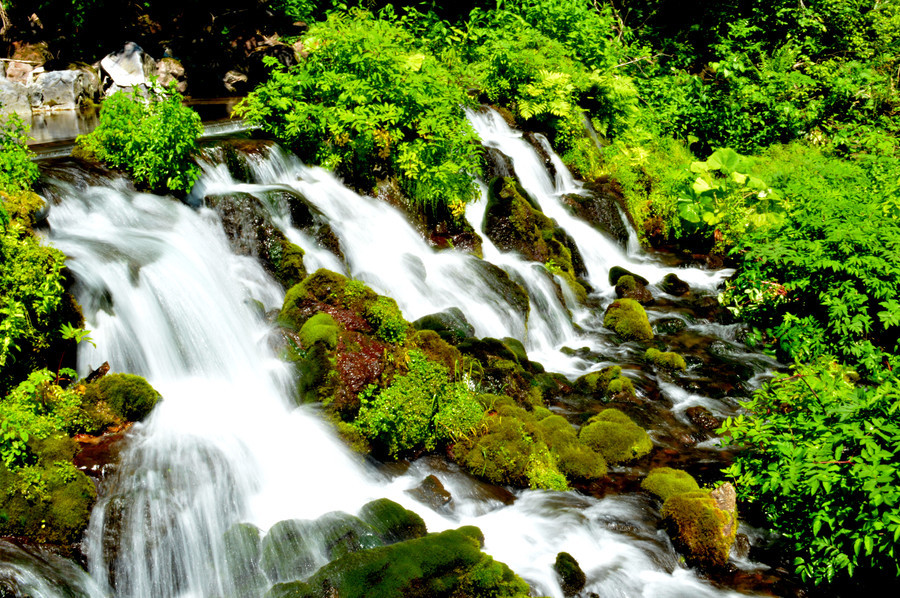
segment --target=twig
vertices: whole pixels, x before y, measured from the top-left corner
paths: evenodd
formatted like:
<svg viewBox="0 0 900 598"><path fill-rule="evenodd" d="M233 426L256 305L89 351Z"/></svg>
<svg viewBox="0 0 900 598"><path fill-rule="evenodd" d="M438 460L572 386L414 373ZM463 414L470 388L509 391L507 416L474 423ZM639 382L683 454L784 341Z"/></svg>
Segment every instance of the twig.
<svg viewBox="0 0 900 598"><path fill-rule="evenodd" d="M634 63L642 61L651 61L652 57L646 56L642 56L631 60L614 66L611 68L619 68Z"/></svg>

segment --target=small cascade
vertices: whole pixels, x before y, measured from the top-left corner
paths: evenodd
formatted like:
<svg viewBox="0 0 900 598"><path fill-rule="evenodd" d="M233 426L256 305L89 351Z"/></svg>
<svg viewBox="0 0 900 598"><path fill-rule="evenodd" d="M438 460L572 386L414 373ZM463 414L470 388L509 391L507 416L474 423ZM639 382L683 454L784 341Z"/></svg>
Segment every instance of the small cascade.
<svg viewBox="0 0 900 598"><path fill-rule="evenodd" d="M581 193L581 188L543 137L537 136L552 161L556 171L556 180L552 182L536 150L525 140L520 132L510 128L497 111L487 109L480 111L467 110L467 117L485 145L498 150L512 160L516 175L522 185L537 201L546 215L552 218L573 237L584 259L590 283L597 289L610 289L607 274L611 267L620 266L645 277L652 283L658 283L667 273L675 273L695 288L714 289L730 272L726 270L708 271L695 268L671 268L657 263L634 251L629 242L629 251L625 252L617 243L582 220L572 215L560 198L567 193Z"/></svg>

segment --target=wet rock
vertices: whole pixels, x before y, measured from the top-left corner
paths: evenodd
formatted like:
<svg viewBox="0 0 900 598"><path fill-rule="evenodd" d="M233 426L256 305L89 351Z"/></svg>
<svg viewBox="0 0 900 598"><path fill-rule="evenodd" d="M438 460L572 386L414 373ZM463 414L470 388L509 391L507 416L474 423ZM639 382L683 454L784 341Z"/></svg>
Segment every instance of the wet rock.
<svg viewBox="0 0 900 598"><path fill-rule="evenodd" d="M157 63L155 74L157 78L157 83L167 88L170 84L175 83L175 87L178 92L182 94L186 93L188 84L184 67L181 62L171 57L164 57Z"/></svg>
<svg viewBox="0 0 900 598"><path fill-rule="evenodd" d="M616 285L621 277L626 276L630 276L637 282L645 286L649 286L649 281L645 278L619 266L614 266L609 271L608 279L610 285Z"/></svg>
<svg viewBox="0 0 900 598"><path fill-rule="evenodd" d="M557 556L553 567L560 580L560 584L565 596L574 596L583 589L586 583L586 576L575 558L566 552L560 552Z"/></svg>
<svg viewBox="0 0 900 598"><path fill-rule="evenodd" d="M659 285L661 290L666 293L671 295L680 296L687 294L690 290L689 285L683 281L674 273L669 273L664 277Z"/></svg>
<svg viewBox="0 0 900 598"><path fill-rule="evenodd" d="M293 190L285 189L280 189L266 194L267 200L276 203L286 204L290 211L292 223L298 228L314 239L319 246L329 251L343 261L344 257L339 239L332 229L328 219L318 208L303 195Z"/></svg>
<svg viewBox="0 0 900 598"><path fill-rule="evenodd" d="M615 290L617 297L622 298L632 299L644 305L648 304L653 302L653 296L642 283L638 282L632 275L624 275L619 278L615 286Z"/></svg>
<svg viewBox="0 0 900 598"><path fill-rule="evenodd" d="M427 505L434 510L438 510L450 504L452 500L451 494L445 488L439 479L433 475L429 475L424 479L420 485L415 488L408 490L407 493L420 502Z"/></svg>
<svg viewBox="0 0 900 598"><path fill-rule="evenodd" d="M674 335L681 332L687 328L687 323L680 318L671 317L673 318L664 318L656 321L655 323L656 333L662 335Z"/></svg>
<svg viewBox="0 0 900 598"><path fill-rule="evenodd" d="M363 506L359 513L359 518L371 527L380 538L386 543L391 543L420 538L426 535L426 525L419 515L388 499L384 498L372 501Z"/></svg>
<svg viewBox="0 0 900 598"><path fill-rule="evenodd" d="M261 543L260 567L272 583L288 581L307 576L313 572L316 564L316 548L313 539L316 533L315 522L304 520L293 519L280 521L272 526Z"/></svg>
<svg viewBox="0 0 900 598"><path fill-rule="evenodd" d="M384 544L373 528L357 517L343 512L336 511L324 515L316 521L317 533L323 544L330 560L358 551L380 546Z"/></svg>
<svg viewBox="0 0 900 598"><path fill-rule="evenodd" d="M663 523L676 548L685 558L690 565L706 569L718 569L724 567L728 561L730 549L734 542L737 522L736 511L734 507L734 488L727 483L713 493L703 490L675 495L667 500L662 508Z"/></svg>
<svg viewBox="0 0 900 598"><path fill-rule="evenodd" d="M578 378L573 385L576 392L589 396L606 399L619 399L632 398L636 395L631 380L621 375L621 366L610 366L600 370L586 374Z"/></svg>
<svg viewBox="0 0 900 598"><path fill-rule="evenodd" d="M732 550L736 558L745 559L749 557L751 546L750 538L746 534L738 533L735 538L735 542Z"/></svg>
<svg viewBox="0 0 900 598"><path fill-rule="evenodd" d="M123 48L104 57L100 62L101 68L110 77L112 84L105 92L107 96L123 89L130 89L136 87L148 87L150 83L150 77L156 73L156 61L142 50L139 45L133 42L126 42Z"/></svg>
<svg viewBox="0 0 900 598"><path fill-rule="evenodd" d="M484 260L478 260L472 264L479 279L498 296L510 303L515 312L527 320L530 310L530 300L527 292L522 285L511 279L508 273L495 265Z"/></svg>
<svg viewBox="0 0 900 598"><path fill-rule="evenodd" d="M687 366L684 357L674 352L664 352L654 348L649 348L645 353L645 358L656 368L672 372L677 371L685 371Z"/></svg>
<svg viewBox="0 0 900 598"><path fill-rule="evenodd" d="M95 74L82 69L51 71L38 74L27 88L33 112L45 112L75 110L87 103L95 100L99 94L99 87Z"/></svg>
<svg viewBox="0 0 900 598"><path fill-rule="evenodd" d="M618 299L607 307L604 318L604 326L615 331L618 336L625 340L647 341L653 338L653 332L646 313L642 306L636 301L632 299Z"/></svg>
<svg viewBox="0 0 900 598"><path fill-rule="evenodd" d="M616 200L612 194L601 188L595 187L583 195L579 194L567 194L562 198L564 203L570 207L575 214L592 225L597 229L615 239L620 245L625 246L628 241L628 229L623 219Z"/></svg>
<svg viewBox="0 0 900 598"><path fill-rule="evenodd" d="M701 429L710 432L715 432L721 425L721 420L713 415L706 407L700 406L695 406L687 409L685 413L689 420Z"/></svg>
<svg viewBox="0 0 900 598"><path fill-rule="evenodd" d="M453 307L441 312L426 315L412 323L417 330L431 330L435 332L444 340L452 344L457 344L465 339L474 337L475 329L467 320L461 309Z"/></svg>
<svg viewBox="0 0 900 598"><path fill-rule="evenodd" d="M247 523L239 523L234 525L226 531L223 538L224 542L227 570L232 582L232 587L238 598L249 598L260 595L261 590L268 584L260 565L262 548L262 532L254 525Z"/></svg>

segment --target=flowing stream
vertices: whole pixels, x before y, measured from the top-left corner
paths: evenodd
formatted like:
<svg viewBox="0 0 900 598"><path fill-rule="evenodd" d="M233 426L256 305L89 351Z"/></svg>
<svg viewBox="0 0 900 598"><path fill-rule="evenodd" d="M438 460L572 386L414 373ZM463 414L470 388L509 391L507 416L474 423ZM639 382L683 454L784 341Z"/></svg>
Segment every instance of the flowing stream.
<svg viewBox="0 0 900 598"><path fill-rule="evenodd" d="M253 258L232 254L217 213L204 207L194 209L166 198L127 191L120 182L106 180L82 190L60 184L61 203L51 211L51 242L65 252L96 348L81 344L78 369L83 374L107 359L114 370L145 375L164 398L145 423L135 426L115 474L106 479L85 540L89 574L67 582L37 583L48 576L17 564L0 551L0 582L5 574L35 596L224 597L264 594L270 582L241 579L231 562L225 534L236 523L249 522L264 530L285 518L314 519L337 509L354 514L371 499L388 497L421 514L431 532L471 524L484 530L487 552L510 566L532 585L534 596L564 596L552 567L557 553L565 550L577 559L589 579L584 592L604 597L728 596L735 593L715 588L681 565L665 534L657 530L658 515L647 497L635 494L598 499L575 492L519 491L511 505L498 499L494 490L436 457L420 459L399 475L377 469L349 451L312 409L292 406L289 373L270 348L271 329L262 312L280 307L284 293ZM522 339L532 358L573 378L601 365L561 354L563 345L613 351L613 345L594 334L601 327L570 296L561 302L545 267L499 251L485 238L484 257L530 291L531 312L527 320L514 308L480 259L455 251L435 251L397 210L382 201L352 193L329 173L274 150L254 163L254 183L235 182L222 165L207 164L199 189L205 193L248 193L263 198L274 223L307 251L307 266L337 269L396 299L408 320L453 307L461 308L478 335ZM535 151L493 113L471 113L470 118L485 142L510 157L522 184L576 241L587 262L590 279L602 295L610 295L605 273L611 265L623 265L655 282L672 269L625 249L567 212L558 197L580 189L559 162L553 183ZM301 194L327 217L344 250L342 259L320 248L291 224L287 206L271 199L272 189L290 189ZM454 497L450 507L432 510L406 493L430 474L435 474ZM677 274L698 288L712 289L723 273L678 268ZM703 400L672 384L663 388L674 403ZM479 230L484 207L481 201L466 215Z"/></svg>

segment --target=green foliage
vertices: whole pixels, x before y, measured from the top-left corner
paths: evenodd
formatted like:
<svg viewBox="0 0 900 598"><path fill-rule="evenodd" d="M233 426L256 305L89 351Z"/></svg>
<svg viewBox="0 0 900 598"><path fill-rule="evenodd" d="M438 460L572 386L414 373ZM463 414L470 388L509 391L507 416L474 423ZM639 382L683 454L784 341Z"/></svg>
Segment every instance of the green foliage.
<svg viewBox="0 0 900 598"><path fill-rule="evenodd" d="M404 319L395 300L385 296L380 296L369 305L365 314L368 321L375 327L377 336L384 341L394 344L402 345L405 341L409 325Z"/></svg>
<svg viewBox="0 0 900 598"><path fill-rule="evenodd" d="M897 549L900 538L900 491L898 486L900 445L900 382L893 373L886 374L884 381L876 385L854 385L855 373L824 360L796 367L792 375L779 376L743 404L750 414L727 419L721 430L736 444L746 448L725 472L732 476L741 498L757 503L772 528L785 536L793 545L796 555L794 562L798 574L817 583L843 577L864 577L878 570L900 578Z"/></svg>
<svg viewBox="0 0 900 598"><path fill-rule="evenodd" d="M199 175L199 168L193 160L198 138L203 131L199 115L192 109L183 105L183 97L172 88L153 92L148 100L136 92L115 94L104 101L101 107L99 126L89 134L79 137L76 142L82 155L93 156L114 168L121 168L130 173L138 186L157 192L169 191L184 194L188 193Z"/></svg>
<svg viewBox="0 0 900 598"><path fill-rule="evenodd" d="M371 387L361 395L361 408L354 424L361 433L393 456L419 449L433 450L439 444L471 433L482 417L483 412L471 392L461 383L451 381L449 372L445 366L430 360L420 351L412 349L409 353L409 372L396 377L391 385L372 396L376 389Z"/></svg>
<svg viewBox="0 0 900 598"><path fill-rule="evenodd" d="M304 158L338 170L359 186L371 190L376 176L395 175L412 203L431 209L466 202L479 196L473 178L480 173L479 145L462 109L471 102L453 74L399 25L361 11L330 14L327 20L314 25L302 41L310 55L302 63L287 70L275 67L269 80L248 96L237 111L288 144Z"/></svg>
<svg viewBox="0 0 900 598"><path fill-rule="evenodd" d="M37 167L32 161L32 153L26 145L27 136L26 135L27 127L18 116L14 115L0 117L0 192L13 194L29 190L40 174ZM4 219L0 218L1 225Z"/></svg>

